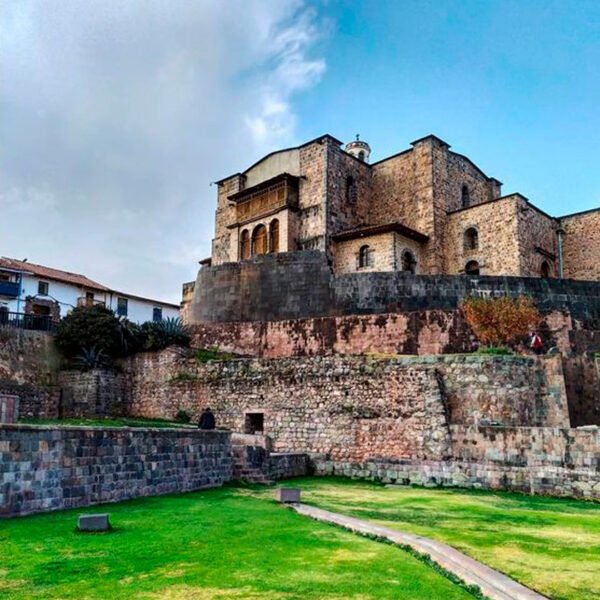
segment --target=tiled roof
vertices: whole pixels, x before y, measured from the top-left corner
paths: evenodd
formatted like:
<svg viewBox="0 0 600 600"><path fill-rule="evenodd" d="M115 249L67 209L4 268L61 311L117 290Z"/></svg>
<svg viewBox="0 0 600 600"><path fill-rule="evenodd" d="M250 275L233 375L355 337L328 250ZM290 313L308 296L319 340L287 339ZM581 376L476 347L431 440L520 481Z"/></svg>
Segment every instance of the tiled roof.
<svg viewBox="0 0 600 600"><path fill-rule="evenodd" d="M0 268L4 267L25 272L30 273L44 279L48 279L62 282L78 286L83 288L107 292L111 292L110 288L96 282L82 275L31 263L4 257L0 257Z"/></svg>

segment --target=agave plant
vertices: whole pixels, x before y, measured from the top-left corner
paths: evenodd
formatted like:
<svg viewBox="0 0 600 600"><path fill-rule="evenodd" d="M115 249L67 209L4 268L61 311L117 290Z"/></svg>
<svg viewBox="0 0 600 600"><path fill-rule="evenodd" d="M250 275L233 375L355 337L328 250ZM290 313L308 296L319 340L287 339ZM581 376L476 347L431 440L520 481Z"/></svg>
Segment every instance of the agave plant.
<svg viewBox="0 0 600 600"><path fill-rule="evenodd" d="M145 340L144 349L149 351L162 349L172 345L189 346L190 338L186 328L180 318L168 318L163 320L154 322L147 322L142 325L141 330Z"/></svg>
<svg viewBox="0 0 600 600"><path fill-rule="evenodd" d="M102 349L98 349L95 347L90 348L83 348L80 354L73 361L76 367L82 370L90 370L104 367L109 364L109 359L104 353Z"/></svg>

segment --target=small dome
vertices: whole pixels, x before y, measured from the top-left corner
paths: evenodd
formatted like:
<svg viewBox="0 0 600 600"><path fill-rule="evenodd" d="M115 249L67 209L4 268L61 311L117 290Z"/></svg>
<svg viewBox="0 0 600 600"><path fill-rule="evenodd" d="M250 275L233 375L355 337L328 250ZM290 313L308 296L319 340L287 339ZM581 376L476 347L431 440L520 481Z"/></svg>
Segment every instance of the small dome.
<svg viewBox="0 0 600 600"><path fill-rule="evenodd" d="M370 155L371 149L368 143L359 139L358 133L356 136L356 140L350 142L345 146L345 151L362 161L368 163Z"/></svg>

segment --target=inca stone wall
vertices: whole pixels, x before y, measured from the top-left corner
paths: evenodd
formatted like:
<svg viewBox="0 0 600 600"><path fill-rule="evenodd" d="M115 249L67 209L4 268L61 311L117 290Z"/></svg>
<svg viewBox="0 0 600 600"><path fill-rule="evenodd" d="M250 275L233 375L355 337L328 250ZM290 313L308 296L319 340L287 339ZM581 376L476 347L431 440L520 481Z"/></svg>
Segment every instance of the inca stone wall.
<svg viewBox="0 0 600 600"><path fill-rule="evenodd" d="M428 310L455 310L460 304L461 300L470 295L530 295L543 312L568 311L579 328L594 328L600 320L600 282L589 282L553 279L506 277L460 277L444 275L413 275L402 272L350 273L333 275L325 255L319 252L300 252L260 256L244 262L203 268L199 271L194 299L190 309L190 323L238 321L272 321L314 317L371 314Z"/></svg>
<svg viewBox="0 0 600 600"><path fill-rule="evenodd" d="M568 399L569 411L572 416L570 425L577 427L584 425L600 425L600 356L578 355L580 356L565 356L562 360L566 386L566 394Z"/></svg>
<svg viewBox="0 0 600 600"><path fill-rule="evenodd" d="M20 425L0 425L0 516L14 516L67 508L73 508L146 496L188 491L221 485L231 479L232 467L230 436L229 432L189 430L65 427L47 427Z"/></svg>
<svg viewBox="0 0 600 600"><path fill-rule="evenodd" d="M59 357L53 345L53 337L50 333L16 329L8 327L0 327L0 380L9 380L21 383L48 385L52 383L58 369Z"/></svg>

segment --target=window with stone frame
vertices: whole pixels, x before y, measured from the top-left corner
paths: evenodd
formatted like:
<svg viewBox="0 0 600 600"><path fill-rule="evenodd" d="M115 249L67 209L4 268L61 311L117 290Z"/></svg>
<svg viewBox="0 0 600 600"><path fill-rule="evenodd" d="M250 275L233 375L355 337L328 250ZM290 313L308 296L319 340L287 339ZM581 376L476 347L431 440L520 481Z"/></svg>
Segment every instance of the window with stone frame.
<svg viewBox="0 0 600 600"><path fill-rule="evenodd" d="M478 261L473 260L468 262L467 262L465 266L465 274L470 275L480 275L480 266L478 262Z"/></svg>
<svg viewBox="0 0 600 600"><path fill-rule="evenodd" d="M252 236L252 248L251 252L253 256L265 254L268 252L268 239L267 230L265 226L261 224L255 227Z"/></svg>
<svg viewBox="0 0 600 600"><path fill-rule="evenodd" d="M417 261L412 251L406 248L401 255L401 268L403 272L407 272L412 274L416 274Z"/></svg>
<svg viewBox="0 0 600 600"><path fill-rule="evenodd" d="M478 250L479 246L478 233L477 229L474 227L470 227L464 232L463 241L463 249L466 251L471 251Z"/></svg>
<svg viewBox="0 0 600 600"><path fill-rule="evenodd" d="M358 268L366 268L372 266L372 251L369 245L364 245L359 249L358 258Z"/></svg>
<svg viewBox="0 0 600 600"><path fill-rule="evenodd" d="M269 226L269 250L271 253L275 253L279 252L279 219L274 219Z"/></svg>
<svg viewBox="0 0 600 600"><path fill-rule="evenodd" d="M245 229L241 232L240 241L240 260L248 260L251 256L251 247L249 231Z"/></svg>
<svg viewBox="0 0 600 600"><path fill-rule="evenodd" d="M461 191L461 204L462 208L466 208L470 206L470 194L468 186L464 185L463 184Z"/></svg>
<svg viewBox="0 0 600 600"><path fill-rule="evenodd" d="M357 188L355 178L349 175L346 179L346 203L351 204L355 204L357 200Z"/></svg>

